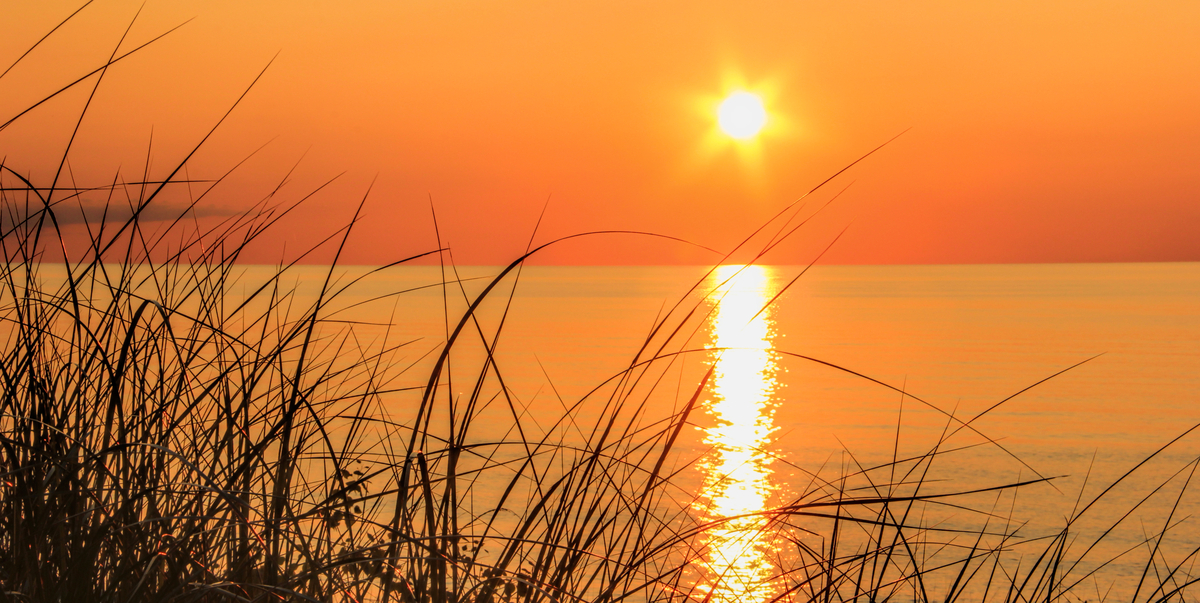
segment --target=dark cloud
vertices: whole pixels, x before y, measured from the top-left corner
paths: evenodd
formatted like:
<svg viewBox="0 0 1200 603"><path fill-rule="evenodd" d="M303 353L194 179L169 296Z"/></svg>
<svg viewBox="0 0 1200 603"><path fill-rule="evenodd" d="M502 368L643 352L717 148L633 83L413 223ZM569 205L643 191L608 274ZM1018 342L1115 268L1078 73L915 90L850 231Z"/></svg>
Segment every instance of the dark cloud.
<svg viewBox="0 0 1200 603"><path fill-rule="evenodd" d="M123 203L73 203L69 202L54 204L53 213L59 225L69 225L86 223L97 224L101 222L120 223L128 221L133 215L135 208ZM193 206L183 203L165 203L152 203L141 210L138 216L139 222L171 222L183 216L184 221L194 218L221 217L241 213L232 209L201 204ZM37 219L38 208L30 207L27 215L25 207L16 208L9 204L0 217L0 223L8 227L29 217Z"/></svg>

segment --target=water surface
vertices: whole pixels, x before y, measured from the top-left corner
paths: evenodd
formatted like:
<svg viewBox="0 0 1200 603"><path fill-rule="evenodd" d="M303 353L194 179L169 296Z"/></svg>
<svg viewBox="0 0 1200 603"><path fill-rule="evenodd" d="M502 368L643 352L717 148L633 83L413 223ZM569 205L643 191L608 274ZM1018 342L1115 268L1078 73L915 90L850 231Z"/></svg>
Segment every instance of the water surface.
<svg viewBox="0 0 1200 603"><path fill-rule="evenodd" d="M801 266L723 267L712 273L697 267L530 267L498 289L479 315L482 332L502 331L493 351L507 386L536 429L630 365L663 317L691 313L679 329L660 407L646 412L668 414L679 408L708 369L714 370L671 468L699 521L712 522L697 563L701 590L717 601L767 601L778 591L766 581L787 544L761 540L762 511L830 487L844 474L937 450L950 451L925 473L925 491L961 491L1047 476L1055 481L973 502L1032 535L1056 529L1070 512L1156 449L1200 420L1200 263L1055 265L816 267L797 280ZM429 360L494 268L464 268L461 283L423 288L441 279L440 268L398 269L367 280L344 303L409 291L346 311L344 318L391 327L361 325L364 343L374 335L410 342L394 361L412 363L412 384L420 384ZM1172 476L1200 454L1200 438L1188 437L1142 469L1078 526L1096 532L1163 481L1177 489L1183 478ZM1174 498L1144 503L1145 519L1131 520L1091 557L1112 558L1162 529L1161 520ZM1176 542L1200 541L1189 514L1200 509L1193 495L1180 500ZM1116 562L1108 570L1113 577L1136 579L1140 564ZM953 510L925 520L950 526L970 518ZM586 426L590 410L580 408L575 419ZM399 415L407 398L395 398Z"/></svg>

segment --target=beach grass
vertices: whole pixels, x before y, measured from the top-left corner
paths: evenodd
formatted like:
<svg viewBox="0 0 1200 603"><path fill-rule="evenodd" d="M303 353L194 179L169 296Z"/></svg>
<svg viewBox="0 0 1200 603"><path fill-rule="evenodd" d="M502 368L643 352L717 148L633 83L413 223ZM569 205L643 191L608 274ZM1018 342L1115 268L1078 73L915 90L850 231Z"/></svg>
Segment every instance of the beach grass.
<svg viewBox="0 0 1200 603"><path fill-rule="evenodd" d="M712 379L711 350L693 344L712 307L688 295L663 312L625 368L578 400L567 400L553 421L534 422L506 384L500 341L524 262L542 248L532 248L470 293L442 248L358 273L341 269L337 262L359 216L312 247L333 250L324 278L298 293L297 264L283 263L250 275L240 263L244 250L296 206L270 198L247 212L223 220L195 220L196 197L167 221L150 211L177 187L187 190L187 156L159 180L115 178L102 186L70 181L67 149L49 182L34 182L12 157L1 166L0 273L0 596L11 601L396 601L428 603L718 601L723 576L706 563L706 534L722 526L743 525L775 550L768 601L1072 601L1106 599L1094 586L1112 562L1090 557L1118 526L1142 518L1137 507L1099 518L1101 529L1079 534L1113 489L1136 479L1140 464L1076 508L1057 531L1028 535L1010 503L1013 492L1048 487L1053 479L1030 468L1029 478L969 491L927 479L934 465L953 462L963 450L947 443L956 432L974 431L973 418L942 411L946 431L925 453L868 464L848 452L843 463L791 486L792 498L744 517L706 518L694 511L701 494L680 485L690 461L679 448ZM443 278L427 285L441 290L447 311L445 341L414 362L399 360L415 348L380 324L358 325L346 297L374 273L396 269L424 256L442 258ZM1193 530L1169 503L1135 549L1146 558L1115 597L1132 601L1195 601L1197 544ZM745 240L757 259L805 225L791 205ZM114 214L82 218L83 251L63 223L84 194L105 197ZM937 408L910 392L819 359L776 349L780 359L816 363L892 390L910 403ZM1195 460L1145 493L1178 501L1190 490ZM677 388L669 381L685 361L701 368ZM120 56L115 58L72 86L93 85ZM952 523L933 519L948 508L958 514ZM1164 450L1196 427L1164 439ZM709 296L707 274L693 289ZM405 291L385 295L402 308ZM1182 530L1183 546L1163 544ZM981 433L978 446L1002 446ZM384 335L364 339L365 325Z"/></svg>

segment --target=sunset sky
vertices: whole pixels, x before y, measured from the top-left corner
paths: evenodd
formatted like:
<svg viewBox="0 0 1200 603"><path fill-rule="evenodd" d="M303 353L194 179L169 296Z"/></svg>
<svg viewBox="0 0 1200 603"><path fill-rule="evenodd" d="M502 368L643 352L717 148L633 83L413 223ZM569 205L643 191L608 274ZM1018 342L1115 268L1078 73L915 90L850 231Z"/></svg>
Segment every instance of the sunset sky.
<svg viewBox="0 0 1200 603"><path fill-rule="evenodd" d="M906 133L817 192L805 214L850 187L767 263L805 263L846 228L824 263L952 263L1200 260L1200 2L972 1L841 2L393 1L149 0L120 48L126 51L191 18L172 34L112 67L98 89L69 160L78 183L141 178L152 134L150 175L161 177L207 132L269 62L265 75L187 167L191 178L215 178L262 147L203 202L210 218L242 210L264 197L297 165L279 200L295 200L338 176L253 250L255 261L269 261L316 242L350 219L359 200L371 189L346 260L355 263L381 263L437 247L431 211L458 264L504 264L523 250L545 205L538 241L576 232L613 229L656 232L724 251L817 184L885 141ZM105 61L138 10L141 1L95 0L0 80L0 123ZM49 181L95 79L31 112L0 133L0 154L9 168ZM540 259L550 263L621 264L706 263L720 258L686 245L631 236L608 236L561 244ZM80 2L4 0L0 24L0 72L77 7ZM716 129L717 105L737 89L760 95L769 118L759 136L738 142Z"/></svg>

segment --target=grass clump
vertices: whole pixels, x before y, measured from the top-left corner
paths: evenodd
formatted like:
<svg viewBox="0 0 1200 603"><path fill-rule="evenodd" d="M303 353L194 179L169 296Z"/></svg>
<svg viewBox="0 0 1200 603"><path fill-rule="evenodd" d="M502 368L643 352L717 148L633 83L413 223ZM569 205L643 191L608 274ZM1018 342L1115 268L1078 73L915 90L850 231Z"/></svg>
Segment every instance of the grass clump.
<svg viewBox="0 0 1200 603"><path fill-rule="evenodd" d="M358 325L348 294L367 277L416 258L357 273L339 270L336 262L358 216L328 240L336 260L301 294L294 263L247 271L238 264L245 249L292 208L269 199L249 212L220 221L193 220L199 199L189 198L174 220L150 220L148 209L186 183L186 158L159 181L115 179L107 186L64 185L69 146L50 183L36 183L7 163L0 165L0 387L0 590L8 601L400 601L412 603L715 601L725 575L704 564L706 533L735 523L770 544L775 554L769 601L1077 601L1087 580L1109 563L1083 563L1110 528L1081 543L1075 528L1096 504L1080 504L1057 533L1028 536L999 507L999 497L1048 481L1041 476L975 491L950 490L928 479L932 467L963 452L947 443L956 432L975 432L981 446L1000 446L948 412L945 434L925 453L868 465L853 457L833 475L818 471L786 501L745 518L702 518L692 511L697 495L682 488L681 440L710 384L713 367L676 373L685 359L715 352L691 345L711 307L683 300L658 319L628 367L548 421L534 421L506 383L499 345L522 266L533 248L470 295L451 265L440 283L448 307L461 296L463 309L446 323L446 341L427 351L399 339L384 325ZM1138 543L1150 552L1128 601L1192 601L1194 542L1168 561L1165 537L1180 522L1171 506L1164 522ZM82 222L86 246L64 233L63 215L87 194L106 197L105 214ZM791 206L745 241L744 248L776 226L757 258L804 226ZM867 377L813 358L777 351L778 357ZM1189 487L1194 461L1174 478L1180 501ZM947 507L962 513L953 523L930 519ZM1114 528L1132 516L1136 507L1104 524ZM690 374L675 394L665 383ZM128 217L114 219L107 209L124 206ZM367 326L384 335L364 339Z"/></svg>

